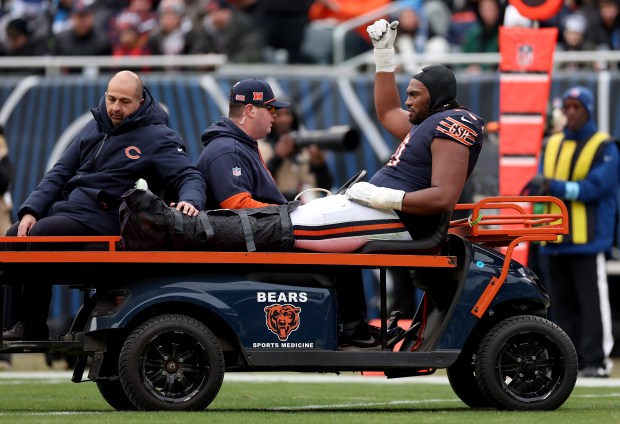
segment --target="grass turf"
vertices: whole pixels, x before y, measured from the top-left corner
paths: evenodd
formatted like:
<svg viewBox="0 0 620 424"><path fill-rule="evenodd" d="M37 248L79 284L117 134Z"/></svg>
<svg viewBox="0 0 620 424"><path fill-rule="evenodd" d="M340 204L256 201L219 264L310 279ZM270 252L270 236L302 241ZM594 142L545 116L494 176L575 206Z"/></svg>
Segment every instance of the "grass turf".
<svg viewBox="0 0 620 424"><path fill-rule="evenodd" d="M236 422L243 423L323 423L327 422L350 423L418 422L431 423L478 423L483 422L524 423L613 423L620 422L620 387L576 387L568 401L558 411L532 412L513 412L488 409L478 410L470 409L457 398L448 384L420 384L421 377L397 381L388 381L381 379L381 383L372 384L348 382L264 382L257 376L257 381L226 381L217 397L207 410L200 412L116 412L101 397L94 383L88 382L78 384L72 383L62 374L63 378L38 380L3 377L0 381L0 423L143 423L172 422L176 424L193 424L197 422L222 423Z"/></svg>

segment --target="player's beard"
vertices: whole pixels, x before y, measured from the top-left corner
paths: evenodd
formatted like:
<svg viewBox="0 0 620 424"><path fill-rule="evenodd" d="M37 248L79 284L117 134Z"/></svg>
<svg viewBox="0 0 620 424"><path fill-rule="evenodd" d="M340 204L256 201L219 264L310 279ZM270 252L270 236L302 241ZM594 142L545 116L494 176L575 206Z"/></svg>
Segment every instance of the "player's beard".
<svg viewBox="0 0 620 424"><path fill-rule="evenodd" d="M418 112L414 111L410 116L409 120L412 125L418 125L422 122L429 116L429 112L428 109L423 111Z"/></svg>

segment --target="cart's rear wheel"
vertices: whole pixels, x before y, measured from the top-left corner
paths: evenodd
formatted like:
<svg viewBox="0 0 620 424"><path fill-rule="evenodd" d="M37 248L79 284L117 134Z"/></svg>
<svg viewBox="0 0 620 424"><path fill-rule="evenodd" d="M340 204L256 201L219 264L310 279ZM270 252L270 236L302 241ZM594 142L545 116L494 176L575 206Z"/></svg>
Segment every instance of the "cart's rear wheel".
<svg viewBox="0 0 620 424"><path fill-rule="evenodd" d="M578 367L577 354L571 341L564 331L552 322L537 316L524 315L512 317L500 322L489 331L483 339L477 352L476 365L475 370L480 388L485 397L499 409L520 410L554 410L561 406L571 394L576 382Z"/></svg>
<svg viewBox="0 0 620 424"><path fill-rule="evenodd" d="M141 410L203 410L211 403L219 391L223 380L225 367L224 358L216 337L205 325L193 318L183 315L170 314L152 318L137 327L126 340L121 350L119 364L119 369L122 387L130 400Z"/></svg>

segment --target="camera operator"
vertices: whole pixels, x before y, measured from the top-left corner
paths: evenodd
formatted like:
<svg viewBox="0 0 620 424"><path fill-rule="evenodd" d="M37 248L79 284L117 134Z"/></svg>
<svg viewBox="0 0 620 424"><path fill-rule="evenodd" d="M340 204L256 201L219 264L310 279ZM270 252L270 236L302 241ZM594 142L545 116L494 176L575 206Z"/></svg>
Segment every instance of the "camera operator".
<svg viewBox="0 0 620 424"><path fill-rule="evenodd" d="M297 113L290 108L279 109L274 121L272 131L263 139L259 140L259 149L262 156L279 189L287 200L293 200L297 194L309 188L319 187L330 190L333 182L333 178L326 164L324 151L315 144L300 148L295 141L296 133L299 128L299 118ZM312 199L305 196L301 199L305 202Z"/></svg>

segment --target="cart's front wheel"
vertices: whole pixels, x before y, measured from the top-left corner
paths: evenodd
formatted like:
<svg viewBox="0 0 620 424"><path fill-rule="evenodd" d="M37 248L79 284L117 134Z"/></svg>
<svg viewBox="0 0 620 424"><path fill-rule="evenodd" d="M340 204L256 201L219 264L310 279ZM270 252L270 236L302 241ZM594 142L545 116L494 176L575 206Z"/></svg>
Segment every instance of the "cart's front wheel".
<svg viewBox="0 0 620 424"><path fill-rule="evenodd" d="M136 406L131 402L125 393L119 380L98 380L96 383L97 388L102 396L110 406L119 411L132 411L137 410Z"/></svg>
<svg viewBox="0 0 620 424"><path fill-rule="evenodd" d="M478 385L475 370L476 352L477 345L472 341L464 346L458 359L453 365L447 368L447 375L450 385L457 396L467 405L472 408L482 408L492 406L490 402L486 399Z"/></svg>
<svg viewBox="0 0 620 424"><path fill-rule="evenodd" d="M219 391L224 377L224 358L216 337L204 324L188 316L171 314L154 317L139 325L127 338L121 350L119 362L119 370L122 387L129 398L139 410L203 410L211 403Z"/></svg>
<svg viewBox="0 0 620 424"><path fill-rule="evenodd" d="M520 410L554 410L561 406L571 394L576 382L578 367L577 354L571 341L564 331L548 320L536 316L524 315L505 319L492 328L483 339L478 350L475 369L479 386L485 397L499 409Z"/></svg>

